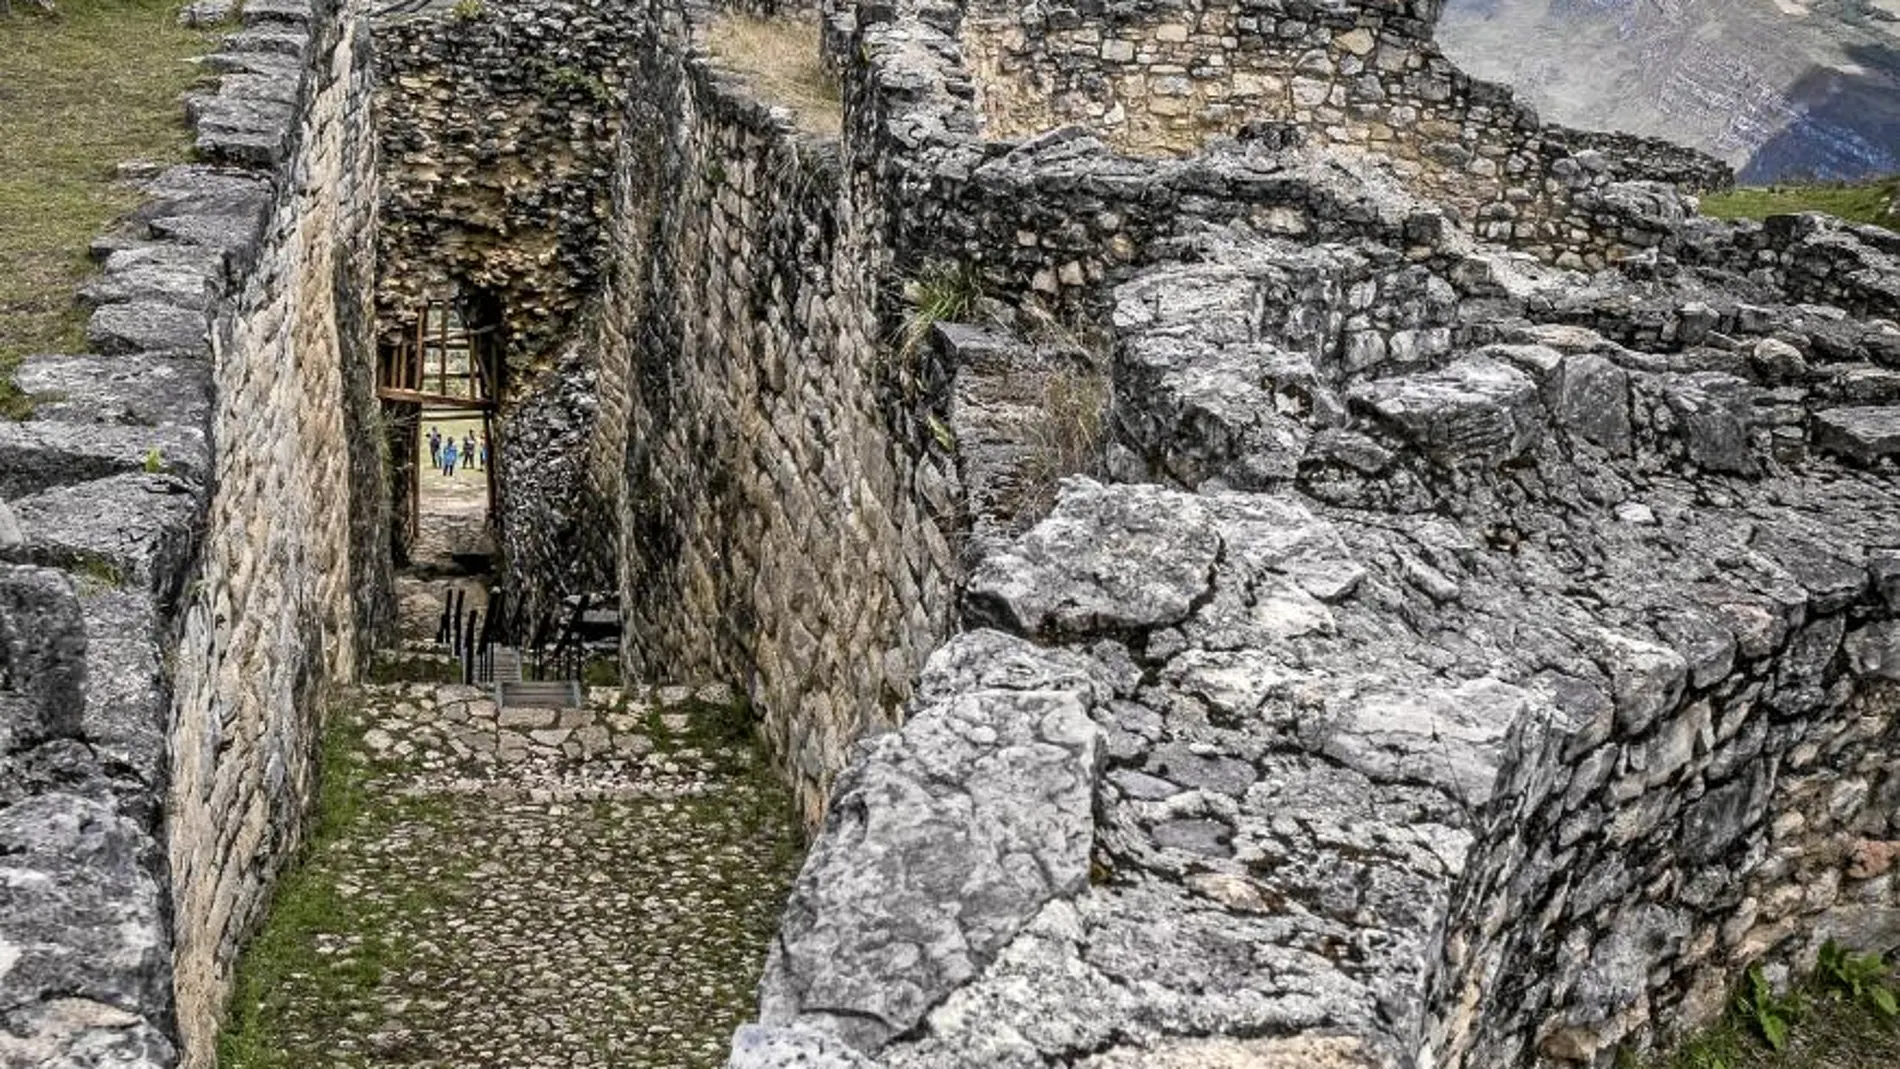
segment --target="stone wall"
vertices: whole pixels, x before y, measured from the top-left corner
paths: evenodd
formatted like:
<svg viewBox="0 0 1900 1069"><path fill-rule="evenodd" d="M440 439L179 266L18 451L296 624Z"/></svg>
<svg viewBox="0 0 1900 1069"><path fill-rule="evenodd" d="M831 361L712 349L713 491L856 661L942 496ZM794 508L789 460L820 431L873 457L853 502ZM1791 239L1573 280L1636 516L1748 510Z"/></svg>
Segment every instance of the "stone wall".
<svg viewBox="0 0 1900 1069"><path fill-rule="evenodd" d="M634 44L646 34L647 21L613 0L562 0L550 3L488 4L468 16L441 11L381 18L376 25L377 133L384 162L377 299L379 331L386 342L414 328L416 312L428 299L477 298L499 304L511 369L527 374L553 358L553 348L575 331L580 310L598 289L605 262L605 226Z"/></svg>
<svg viewBox="0 0 1900 1069"><path fill-rule="evenodd" d="M1104 483L1071 480L1048 517L1014 539L984 516L955 636L931 658L900 729L866 744L843 775L784 917L761 990L761 1023L735 1037L734 1066L1610 1065L1617 1053L1710 1019L1745 964L1799 968L1828 934L1873 951L1900 946L1893 571L1900 416L1900 250L1887 233L1806 217L1739 226L1695 218L1667 153L1658 172L1606 162L1592 193L1588 257L1524 256L1518 232L1447 203L1446 189L1272 123L1182 160L1137 160L1078 130L1002 145L982 140L954 8L900 4L832 15L825 42L846 78L848 172L890 220L892 268L902 278L933 259L969 265L984 283L989 324L937 331L954 369L1042 366L1039 308L1108 337L1114 383ZM975 507L984 507L1029 434L1014 397L956 381L950 422ZM1115 21L1110 15L1063 26L1079 40ZM1397 17L1372 6L1341 18Z"/></svg>
<svg viewBox="0 0 1900 1069"><path fill-rule="evenodd" d="M947 622L953 555L946 533L955 525L954 472L922 415L930 399L918 381L907 395L877 312L879 266L889 260L876 216L855 203L841 146L808 138L685 45L689 25L661 13L662 38L676 43L652 53L628 127L630 158L617 245L629 268L604 300L594 343L603 357L603 406L624 435L620 579L628 629L626 672L640 678L722 677L743 680L809 820L815 821L851 742L890 725L926 652L939 641Z"/></svg>
<svg viewBox="0 0 1900 1069"><path fill-rule="evenodd" d="M353 679L391 605L382 433L373 392L374 354L370 303L374 274L376 181L367 22L353 9L284 6L263 17L251 3L253 30L229 42L217 63L253 71L225 79L218 95L199 104L201 149L227 156L204 117L237 110L274 175L251 263L213 323L215 492L205 524L203 556L184 599L175 653L174 714L168 806L179 1025L185 1065L207 1065L238 953L261 919L277 875L294 851L312 794L327 681Z"/></svg>
<svg viewBox="0 0 1900 1069"><path fill-rule="evenodd" d="M0 909L0 1059L12 1064L207 1065L237 949L257 921L298 836L309 796L325 681L350 677L389 610L391 596L369 314L375 192L365 31L353 12L338 6L250 2L238 30L204 61L220 84L188 100L202 163L170 168L146 183L149 200L120 231L94 243L106 271L84 291L94 354L31 356L18 378L40 400L33 422L0 426L8 454L0 512L20 523L4 554L33 567L5 567L1 817L15 890Z"/></svg>
<svg viewBox="0 0 1900 1069"><path fill-rule="evenodd" d="M1637 176L1698 189L1727 184L1728 171L1717 161L1660 141L1546 126L1505 87L1472 79L1452 65L1432 43L1436 4L1357 4L1339 7L1273 0L1150 0L1107 6L974 4L962 23L961 42L975 84L985 137L1016 140L1073 123L1096 130L1117 148L1140 155L1193 153L1212 136L1241 134L1260 123L1296 123L1310 142L1378 157L1432 199L1458 212L1480 236L1526 248L1544 257L1600 255L1592 190Z"/></svg>
<svg viewBox="0 0 1900 1069"><path fill-rule="evenodd" d="M0 822L10 890L0 893L0 1059L8 1064L207 1065L234 959L296 842L309 796L325 681L350 677L389 612L391 596L369 315L375 186L365 27L346 6L250 2L240 25L204 62L219 84L187 100L201 162L167 169L144 183L148 200L118 231L94 242L105 271L84 290L93 353L28 357L18 381L39 400L31 422L0 425L0 557L0 668ZM185 17L213 22L232 15L229 4L197 4Z"/></svg>

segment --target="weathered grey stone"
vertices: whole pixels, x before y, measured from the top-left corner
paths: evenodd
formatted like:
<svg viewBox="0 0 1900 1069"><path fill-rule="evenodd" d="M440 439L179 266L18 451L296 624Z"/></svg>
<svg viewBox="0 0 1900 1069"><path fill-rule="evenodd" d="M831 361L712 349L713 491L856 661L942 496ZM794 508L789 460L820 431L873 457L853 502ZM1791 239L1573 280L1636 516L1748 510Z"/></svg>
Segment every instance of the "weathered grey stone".
<svg viewBox="0 0 1900 1069"><path fill-rule="evenodd" d="M141 354L112 357L53 355L28 356L13 375L17 385L32 397L37 419L70 423L96 423L197 428L207 425L211 407L211 369L205 361ZM161 460L166 449L160 444Z"/></svg>
<svg viewBox="0 0 1900 1069"><path fill-rule="evenodd" d="M1209 591L1210 571L1221 549L1202 504L1191 496L1151 486L1103 486L1083 478L1067 482L1053 514L1009 551L985 561L970 579L969 596L976 612L1023 632L1075 635L1132 631L1180 622ZM1111 531L1114 543L1101 541Z"/></svg>
<svg viewBox="0 0 1900 1069"><path fill-rule="evenodd" d="M1473 357L1458 361L1441 372L1372 381L1354 386L1350 396L1396 427L1419 446L1442 461L1453 463L1469 458L1495 465L1519 456L1535 442L1544 423L1535 383L1519 370L1491 359Z"/></svg>
<svg viewBox="0 0 1900 1069"><path fill-rule="evenodd" d="M749 1024L740 1026L734 1036L727 1069L871 1069L875 1064L857 1051L828 1033L802 1026L776 1027Z"/></svg>
<svg viewBox="0 0 1900 1069"><path fill-rule="evenodd" d="M168 242L131 246L111 253L105 260L103 275L80 288L80 300L96 305L137 301L154 301L184 309L207 310L224 287L224 257L221 249Z"/></svg>
<svg viewBox="0 0 1900 1069"><path fill-rule="evenodd" d="M205 311L144 299L104 305L96 309L87 322L88 341L97 351L108 354L152 352L168 355L205 357L210 354Z"/></svg>
<svg viewBox="0 0 1900 1069"><path fill-rule="evenodd" d="M19 1064L82 1064L43 1060L115 1047L110 1037L136 1027L148 1062L112 1062L103 1064L166 1064L170 1051L152 1028L170 1013L169 945L162 912L162 891L147 862L157 847L150 837L100 801L51 792L27 799L0 811L0 962L0 1014L12 1027L0 1034L0 1052ZM49 1029L47 1017L74 1018Z"/></svg>
<svg viewBox="0 0 1900 1069"><path fill-rule="evenodd" d="M761 988L761 1021L783 1026L799 1018L815 1019L863 1050L907 1030L947 993L973 977L1052 898L1073 895L1087 885L1100 735L1076 690L985 690L966 693L916 712L898 732L879 738L839 783L826 823L828 837L810 856L797 882ZM875 911L880 921L867 924L866 909Z"/></svg>
<svg viewBox="0 0 1900 1069"><path fill-rule="evenodd" d="M0 757L24 751L45 742L79 735L85 697L86 637L69 580L55 571L0 564Z"/></svg>
<svg viewBox="0 0 1900 1069"><path fill-rule="evenodd" d="M1861 462L1870 462L1900 451L1900 407L1876 407L1861 406L1829 409L1814 415L1815 442L1817 447Z"/></svg>
<svg viewBox="0 0 1900 1069"><path fill-rule="evenodd" d="M294 118L292 105L282 100L259 99L221 92L215 95L201 94L187 98L188 108L197 133L196 148L202 157L215 162L264 167L275 167L284 157ZM282 35L287 42L298 38L288 35Z"/></svg>
<svg viewBox="0 0 1900 1069"><path fill-rule="evenodd" d="M16 556L26 562L81 571L93 582L108 586L133 583L167 599L182 585L195 545L202 499L191 487L170 476L118 475L73 486L56 488L12 502L26 538Z"/></svg>
<svg viewBox="0 0 1900 1069"><path fill-rule="evenodd" d="M0 423L0 497L21 498L49 489L130 473L162 470L198 483L207 478L208 451L203 432L194 426L141 427L37 421Z"/></svg>
<svg viewBox="0 0 1900 1069"><path fill-rule="evenodd" d="M23 537L15 517L4 501L0 499L0 559L17 549L23 543Z"/></svg>

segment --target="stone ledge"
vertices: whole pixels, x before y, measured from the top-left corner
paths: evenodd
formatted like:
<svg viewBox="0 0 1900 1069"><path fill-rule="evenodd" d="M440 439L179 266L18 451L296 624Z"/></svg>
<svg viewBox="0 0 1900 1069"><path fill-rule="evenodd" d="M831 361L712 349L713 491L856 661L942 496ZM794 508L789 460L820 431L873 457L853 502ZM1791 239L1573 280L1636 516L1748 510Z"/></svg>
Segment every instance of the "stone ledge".
<svg viewBox="0 0 1900 1069"><path fill-rule="evenodd" d="M9 555L16 561L95 574L94 580L108 586L132 584L167 602L178 593L195 552L205 504L202 489L168 475L125 474L53 489L9 502L26 537L22 546Z"/></svg>
<svg viewBox="0 0 1900 1069"><path fill-rule="evenodd" d="M200 485L209 477L209 448L202 430L195 426L130 426L36 420L23 423L0 422L0 499L17 500L51 489L122 475L145 472L154 465Z"/></svg>
<svg viewBox="0 0 1900 1069"><path fill-rule="evenodd" d="M212 369L206 361L147 354L108 357L89 355L39 355L26 357L15 374L16 385L33 397L35 415L40 421L76 424L118 424L136 427L177 427L194 430L208 425L212 400Z"/></svg>

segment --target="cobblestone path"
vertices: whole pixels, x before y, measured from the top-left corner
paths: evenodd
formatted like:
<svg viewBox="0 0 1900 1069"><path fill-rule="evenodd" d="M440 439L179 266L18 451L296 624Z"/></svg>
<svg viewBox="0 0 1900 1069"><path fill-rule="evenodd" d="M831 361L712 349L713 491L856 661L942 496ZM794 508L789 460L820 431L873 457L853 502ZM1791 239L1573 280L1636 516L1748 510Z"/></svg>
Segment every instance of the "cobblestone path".
<svg viewBox="0 0 1900 1069"><path fill-rule="evenodd" d="M786 799L743 743L726 688L593 689L586 710L498 710L476 687L396 684L362 688L331 726L324 808L307 861L284 883L270 921L245 960L221 1052L226 1067L695 1067L720 1065L733 1027L751 1015L754 987L776 916L797 865L800 840Z"/></svg>

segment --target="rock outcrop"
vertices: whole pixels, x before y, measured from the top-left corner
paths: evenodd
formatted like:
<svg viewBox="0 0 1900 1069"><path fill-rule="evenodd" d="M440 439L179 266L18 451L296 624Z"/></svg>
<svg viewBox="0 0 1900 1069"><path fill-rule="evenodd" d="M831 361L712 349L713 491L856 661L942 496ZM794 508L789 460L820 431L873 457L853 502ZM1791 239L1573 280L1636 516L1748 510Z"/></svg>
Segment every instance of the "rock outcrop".
<svg viewBox="0 0 1900 1069"><path fill-rule="evenodd" d="M978 518L983 547L961 585L963 628L931 659L901 728L859 748L796 886L761 991L761 1021L736 1035L732 1066L1609 1065L1617 1050L1710 1018L1745 963L1806 959L1828 935L1877 950L1900 946L1900 898L1878 857L1900 833L1900 699L1893 668L1900 494L1890 455L1900 400L1900 245L1890 233L1807 216L1736 225L1697 218L1668 168L1645 177L1641 155L1609 167L1584 152L1543 168L1615 175L1572 194L1588 216L1563 249L1525 235L1321 138L1215 139L1188 159L1135 162L1071 130L991 151L976 171L1017 197L967 214L1026 218L1010 248L960 246L991 282L1003 323L939 332L953 366L1006 366L1037 303L1067 308L1079 337L1099 331L1112 391L1097 478L1070 478L1047 514ZM902 6L834 29L869 61L883 122L954 132L963 94L940 10ZM909 158L933 190L958 187L956 133ZM1045 241L1049 221L1109 216L1127 244ZM1170 199L1194 175L1193 210L1150 224L1136 193ZM970 502L995 507L996 465L965 467ZM996 420L976 421L985 456L1006 456ZM1096 28L1064 23L1071 44Z"/></svg>

